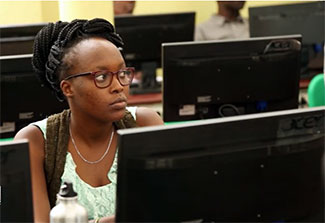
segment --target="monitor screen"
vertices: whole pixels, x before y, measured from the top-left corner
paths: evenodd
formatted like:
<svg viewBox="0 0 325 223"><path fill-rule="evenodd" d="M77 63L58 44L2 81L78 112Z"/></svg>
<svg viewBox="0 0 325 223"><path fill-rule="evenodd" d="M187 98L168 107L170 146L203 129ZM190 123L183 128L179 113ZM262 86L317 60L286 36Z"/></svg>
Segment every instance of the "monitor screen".
<svg viewBox="0 0 325 223"><path fill-rule="evenodd" d="M253 7L249 8L249 14L250 36L255 37L297 34L302 34L301 78L306 79L310 79L316 74L322 73L324 52L323 51L325 28L325 1L316 1L314 2L293 4L265 6L261 7Z"/></svg>
<svg viewBox="0 0 325 223"><path fill-rule="evenodd" d="M52 114L57 113L68 107L67 103L59 102L47 87L43 86L34 73L31 62L32 54L27 55L1 56L0 61L1 72L0 73L1 106L0 129L0 138L8 138L12 137L23 127L34 121L40 120Z"/></svg>
<svg viewBox="0 0 325 223"><path fill-rule="evenodd" d="M1 187L0 210L1 222L33 222L33 206L32 201L31 178L30 171L29 148L28 140L16 140L18 141L0 142L1 162L1 172L0 183Z"/></svg>
<svg viewBox="0 0 325 223"><path fill-rule="evenodd" d="M33 52L33 48L34 38L36 35L47 23L37 23L33 24L26 24L8 25L4 25L0 26L0 56L11 55L26 54L30 54Z"/></svg>
<svg viewBox="0 0 325 223"><path fill-rule="evenodd" d="M116 217L117 222L291 222L324 222L324 158L325 140L324 125L325 107L288 110L215 119L203 120L187 123L155 127L148 127L124 130L119 130Z"/></svg>
<svg viewBox="0 0 325 223"><path fill-rule="evenodd" d="M194 36L195 16L195 12L185 12L181 13L158 14L150 15L125 15L115 16L115 23L116 31L122 38L125 44L123 50L125 59L128 66L133 66L138 70L142 70L142 78L140 83L140 87L147 88L158 88L159 92L161 90L160 86L157 86L156 77L156 69L161 67L161 44L168 42L193 41ZM132 89L131 85L131 93L137 91Z"/></svg>
<svg viewBox="0 0 325 223"><path fill-rule="evenodd" d="M237 40L192 42L182 43L168 43L162 45L163 81L163 118L165 122L184 121L228 116L286 109L297 108L298 104L301 37L300 35L256 38Z"/></svg>

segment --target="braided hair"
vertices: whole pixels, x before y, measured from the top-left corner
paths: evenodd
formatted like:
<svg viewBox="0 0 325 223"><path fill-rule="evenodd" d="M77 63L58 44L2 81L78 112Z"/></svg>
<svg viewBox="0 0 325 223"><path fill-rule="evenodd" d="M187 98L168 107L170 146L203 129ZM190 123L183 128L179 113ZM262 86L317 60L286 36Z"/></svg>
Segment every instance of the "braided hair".
<svg viewBox="0 0 325 223"><path fill-rule="evenodd" d="M85 20L77 19L70 22L71 23L59 21L55 23L50 23L41 29L38 33L35 38L33 50L32 65L37 76L43 84L53 90L58 100L63 101L65 98L60 87L60 82L67 71L72 66L68 62L63 60L65 55L69 53L73 46L74 46L82 40L92 37L102 37L113 43L117 48L122 49L123 41L120 36L116 33L112 24L103 19L96 18L91 20Z"/></svg>

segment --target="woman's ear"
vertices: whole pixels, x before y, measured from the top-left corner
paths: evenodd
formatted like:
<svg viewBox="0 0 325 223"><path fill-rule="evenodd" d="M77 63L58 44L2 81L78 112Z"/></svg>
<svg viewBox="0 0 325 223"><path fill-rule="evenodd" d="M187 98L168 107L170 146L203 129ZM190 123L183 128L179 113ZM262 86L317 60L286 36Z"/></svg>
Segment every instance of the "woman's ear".
<svg viewBox="0 0 325 223"><path fill-rule="evenodd" d="M60 87L64 95L68 98L73 96L73 91L72 86L70 82L65 80L62 80L60 83Z"/></svg>

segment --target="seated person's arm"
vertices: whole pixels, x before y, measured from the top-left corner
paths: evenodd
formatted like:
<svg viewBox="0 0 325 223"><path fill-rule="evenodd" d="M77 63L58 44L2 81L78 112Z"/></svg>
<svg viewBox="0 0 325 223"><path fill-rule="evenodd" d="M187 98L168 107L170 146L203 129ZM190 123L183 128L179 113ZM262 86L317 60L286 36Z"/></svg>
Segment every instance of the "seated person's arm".
<svg viewBox="0 0 325 223"><path fill-rule="evenodd" d="M204 40L204 37L203 32L200 27L196 26L195 28L194 35L194 40L196 41L200 41Z"/></svg>
<svg viewBox="0 0 325 223"><path fill-rule="evenodd" d="M34 222L49 222L49 217L50 207L44 170L44 139L42 134L40 130L35 126L30 125L24 128L17 133L14 140L19 139L29 139L29 147L31 170L31 176L32 186L33 200L34 218Z"/></svg>
<svg viewBox="0 0 325 223"><path fill-rule="evenodd" d="M140 126L146 126L159 125L163 125L164 123L162 119L157 112L152 109L143 107L138 107L136 113L136 121L139 127Z"/></svg>

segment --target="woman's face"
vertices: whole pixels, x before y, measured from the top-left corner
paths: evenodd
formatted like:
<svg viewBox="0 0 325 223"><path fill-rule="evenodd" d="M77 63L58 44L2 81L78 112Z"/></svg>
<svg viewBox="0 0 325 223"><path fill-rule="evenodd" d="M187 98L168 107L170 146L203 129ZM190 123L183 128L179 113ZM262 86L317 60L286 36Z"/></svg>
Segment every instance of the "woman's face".
<svg viewBox="0 0 325 223"><path fill-rule="evenodd" d="M87 75L74 78L68 80L71 84L71 90L72 94L68 95L68 98L71 108L76 111L86 113L96 119L100 119L102 121L116 121L120 119L124 116L129 90L129 86L122 86L118 80L115 74L111 83L107 88L100 88L96 87L92 75ZM112 72L125 68L125 63L119 51L116 46L107 40L102 38L92 38L83 40L77 44L67 56L70 63L73 63L69 71L68 75L71 75L102 70L108 70Z"/></svg>

